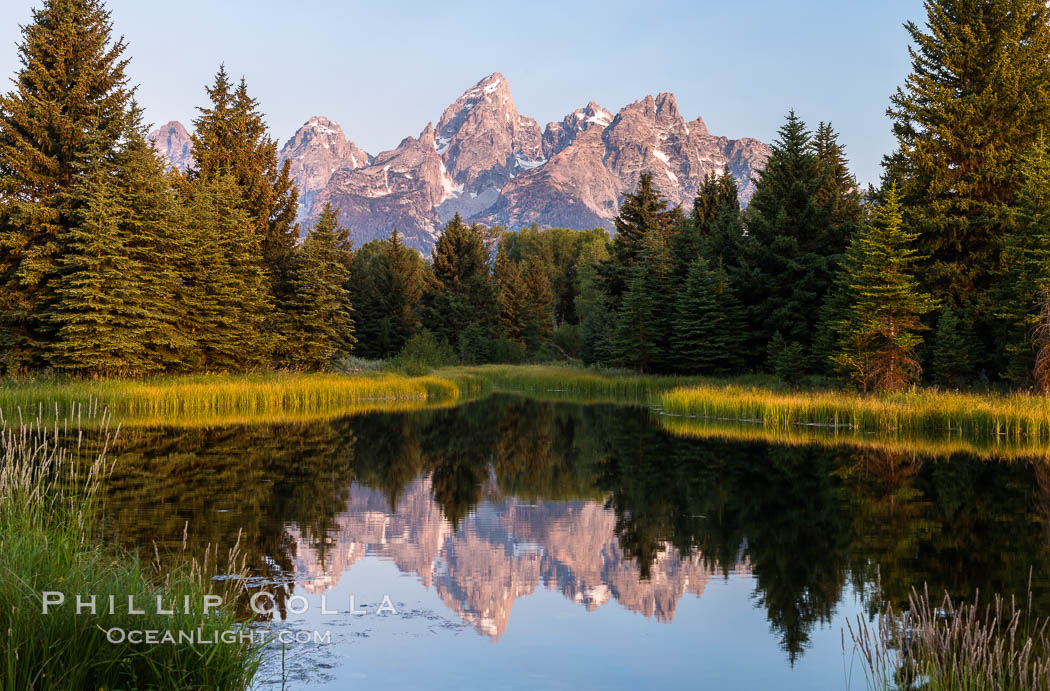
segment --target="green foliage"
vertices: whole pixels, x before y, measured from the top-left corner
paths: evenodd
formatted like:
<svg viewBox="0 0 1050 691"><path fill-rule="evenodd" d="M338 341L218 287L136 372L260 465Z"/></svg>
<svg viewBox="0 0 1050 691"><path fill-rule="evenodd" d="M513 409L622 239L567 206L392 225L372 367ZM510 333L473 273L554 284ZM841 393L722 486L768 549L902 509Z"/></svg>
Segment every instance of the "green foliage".
<svg viewBox="0 0 1050 691"><path fill-rule="evenodd" d="M727 275L721 267L713 268L701 257L691 263L684 283L678 293L676 301L672 346L673 361L677 370L688 373L705 374L723 374L736 371L742 366L741 351L746 336L741 307L734 295Z"/></svg>
<svg viewBox="0 0 1050 691"><path fill-rule="evenodd" d="M620 212L614 222L616 231L610 258L601 264L600 271L604 293L611 300L613 309L617 309L620 297L628 290L628 284L633 278L632 271L642 252L647 236L654 234L660 236L660 241L667 241L672 230L683 216L679 207L667 209L668 202L653 186L651 173L643 172L639 177L637 189L632 193L625 193L620 207Z"/></svg>
<svg viewBox="0 0 1050 691"><path fill-rule="evenodd" d="M349 274L347 252L348 232L338 225L338 213L327 203L319 220L296 254L292 280L293 290L292 307L288 311L291 316L291 332L285 336L288 364L294 367L315 370L328 368L335 360L349 355L356 342L349 291L347 287Z"/></svg>
<svg viewBox="0 0 1050 691"><path fill-rule="evenodd" d="M821 128L821 142L817 144L801 119L791 111L780 130L745 217L747 235L744 243L739 295L747 306L750 328L749 351L755 358L763 351L774 333L779 331L787 341L800 343L807 353L812 349L820 309L831 287L835 272L845 250L850 227L832 212L845 202L839 198L848 191L833 184L828 170L836 168L838 159L834 149L828 152L828 142L834 140L829 126Z"/></svg>
<svg viewBox="0 0 1050 691"><path fill-rule="evenodd" d="M1007 376L1013 383L1023 385L1032 380L1042 309L1050 293L1050 144L1041 137L1036 144L1022 159L1023 180L1013 221L1006 239L1003 267L1003 283L998 302L999 310L998 317L1004 321L1006 333L1002 339L1010 356Z"/></svg>
<svg viewBox="0 0 1050 691"><path fill-rule="evenodd" d="M456 354L446 341L441 340L431 331L424 329L409 338L402 349L392 361L393 367L409 375L419 375L428 373L432 368L453 364L457 362Z"/></svg>
<svg viewBox="0 0 1050 691"><path fill-rule="evenodd" d="M247 213L253 230L257 237L264 264L270 277L274 299L287 298L294 261L294 252L298 229L295 220L298 193L290 173L290 161L278 166L276 142L270 138L256 100L249 95L243 77L236 88L232 85L224 65L219 68L212 86L205 89L211 105L198 108L200 115L194 122L193 142L194 166L189 172L190 178L210 180L223 175L231 175L240 193L242 207Z"/></svg>
<svg viewBox="0 0 1050 691"><path fill-rule="evenodd" d="M518 343L524 351L535 353L541 345L550 341L553 329L553 299L550 277L538 257L531 256L518 265L509 258L505 242L500 242L493 272L499 306L499 322L503 335L510 341Z"/></svg>
<svg viewBox="0 0 1050 691"><path fill-rule="evenodd" d="M608 255L609 236L605 229L575 230L563 228L540 229L535 224L515 232L505 232L501 239L501 245L505 247L508 258L517 265L532 261L543 267L549 276L552 301L553 318L555 325L578 324L581 319L577 298L582 290L581 273L594 272L594 263Z"/></svg>
<svg viewBox="0 0 1050 691"><path fill-rule="evenodd" d="M564 323L555 329L552 335L552 340L559 352L557 356L560 357L567 356L573 358L581 358L584 347L584 334L582 325Z"/></svg>
<svg viewBox="0 0 1050 691"><path fill-rule="evenodd" d="M841 348L834 360L862 390L891 391L900 390L917 381L921 371L916 349L923 341L919 333L924 327L920 317L933 310L934 304L929 295L921 291L913 272L918 259L914 245L917 235L904 230L900 201L896 186L892 186L884 203L876 209L871 223L864 225L850 244L840 283L847 296L848 311L844 320L836 325Z"/></svg>
<svg viewBox="0 0 1050 691"><path fill-rule="evenodd" d="M958 388L972 381L974 373L972 351L973 333L952 308L948 307L942 311L937 321L931 358L932 379L935 383L948 388Z"/></svg>
<svg viewBox="0 0 1050 691"><path fill-rule="evenodd" d="M446 226L435 247L432 262L433 280L424 293L422 310L423 325L448 342L456 342L467 327L472 323L486 331L494 330L498 312L498 304L491 276L489 256L481 226L466 226L457 214Z"/></svg>
<svg viewBox="0 0 1050 691"><path fill-rule="evenodd" d="M267 366L272 344L264 327L271 310L266 272L262 265L258 237L252 230L249 218L238 203L239 191L232 177L223 175L211 180L200 179L185 187L183 202L184 214L182 225L186 246L180 269L184 278L176 300L178 312L183 315L183 332L193 340L194 348L185 359L190 369L213 371L238 371Z"/></svg>
<svg viewBox="0 0 1050 691"><path fill-rule="evenodd" d="M674 258L676 275L684 278L688 272L690 264L702 255L713 263L736 268L739 263L739 256L743 235L737 185L727 166L718 177L713 174L706 175L695 198L691 218L676 225L671 237L671 250Z"/></svg>
<svg viewBox="0 0 1050 691"><path fill-rule="evenodd" d="M667 241L661 232L652 232L644 235L638 256L631 268L629 281L616 316L615 332L608 346L617 365L641 372L661 371L668 368L671 340L671 314L674 304L670 297L672 293L672 264Z"/></svg>
<svg viewBox="0 0 1050 691"><path fill-rule="evenodd" d="M400 351L411 336L419 330L421 301L424 287L429 279L428 268L417 251L404 245L396 228L387 241L376 240L368 243L355 254L351 272L352 293L358 318L359 352L370 357L388 357Z"/></svg>
<svg viewBox="0 0 1050 691"><path fill-rule="evenodd" d="M0 366L13 371L41 365L53 325L43 317L43 307L54 297L51 281L56 275L66 233L80 220L84 196L71 194L84 171L117 154L132 122L132 89L128 84L124 40L113 40L109 14L99 0L51 0L33 12L33 20L21 29L22 39L18 46L20 67L13 80L14 89L0 97L0 286L0 330L6 343Z"/></svg>
<svg viewBox="0 0 1050 691"><path fill-rule="evenodd" d="M1042 0L1005 0L993 2L957 2L953 0L927 1L925 27L909 22L905 25L912 39L910 76L891 98L890 114L899 148L886 162L888 177L899 183L908 227L919 234L919 251L926 258L920 279L936 300L974 317L973 348L980 348L998 358L999 348L992 350L993 312L1004 312L989 304L999 282L1004 240L1012 224L1011 206L1015 204L1023 183L1021 160L1050 124L1050 11Z"/></svg>
<svg viewBox="0 0 1050 691"><path fill-rule="evenodd" d="M779 331L774 333L767 346L767 368L782 382L796 388L800 385L805 375L808 365L808 358L802 344L797 342L788 343Z"/></svg>

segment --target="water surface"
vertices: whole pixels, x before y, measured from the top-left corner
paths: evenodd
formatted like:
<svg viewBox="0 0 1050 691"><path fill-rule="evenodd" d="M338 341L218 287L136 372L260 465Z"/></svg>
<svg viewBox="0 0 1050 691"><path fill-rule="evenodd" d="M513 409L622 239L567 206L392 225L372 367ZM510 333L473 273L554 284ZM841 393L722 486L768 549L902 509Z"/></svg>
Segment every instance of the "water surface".
<svg viewBox="0 0 1050 691"><path fill-rule="evenodd" d="M1050 475L1043 459L1001 461L962 455L935 458L886 450L679 438L667 432L658 414L645 408L544 403L511 396L496 396L450 409L365 415L319 422L208 428L122 430L109 495L108 528L124 545L144 550L203 552L208 544L226 550L239 539L253 572L279 605L269 625L276 630L330 632L330 643L294 645L267 658L260 685L291 688L603 689L636 688L844 689L851 662L841 647L845 619L870 616L885 600L901 606L914 585L968 599L978 593L1024 594L1031 574L1037 612L1050 613L1050 583L1047 578ZM864 687L854 662L853 689ZM338 614L321 613L321 597ZM305 596L309 611L295 614L301 600Z"/></svg>

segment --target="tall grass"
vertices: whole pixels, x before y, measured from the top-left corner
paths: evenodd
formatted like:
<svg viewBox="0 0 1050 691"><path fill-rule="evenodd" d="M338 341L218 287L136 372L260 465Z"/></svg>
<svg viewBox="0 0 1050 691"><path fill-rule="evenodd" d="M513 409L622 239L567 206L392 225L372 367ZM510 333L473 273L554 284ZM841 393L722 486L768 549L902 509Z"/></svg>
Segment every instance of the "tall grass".
<svg viewBox="0 0 1050 691"><path fill-rule="evenodd" d="M215 564L206 562L173 567L160 577L159 571L136 557L102 545L99 528L98 482L106 472L105 450L89 460L79 458L79 443L68 449L59 445L60 425L45 426L40 419L32 423L0 426L0 631L4 632L0 646L0 690L9 691L64 689L245 689L249 684L260 662L260 646L251 641L197 645L186 642L156 645L109 642L107 630L195 632L205 641L237 626L231 605L204 615L204 594L217 592L230 602L240 578L216 582L208 577ZM43 613L43 592L64 592L66 602ZM97 615L75 611L75 596L95 597ZM238 571L236 549L225 556L223 572ZM105 420L98 427L103 450L111 438ZM147 614L128 612L128 596ZM157 613L157 596L174 614ZM114 598L113 614L108 606L110 596Z"/></svg>
<svg viewBox="0 0 1050 691"><path fill-rule="evenodd" d="M1016 440L1004 437L990 438L971 438L921 433L876 434L864 433L848 428L812 425L768 426L759 421L749 421L672 415L656 410L651 413L659 425L672 435L687 438L743 442L756 442L786 446L802 446L817 445L828 447L867 449L877 449L893 453L919 454L923 456L945 458L957 454L966 454L1003 460L1029 460L1034 457L1050 455L1050 443L1043 441Z"/></svg>
<svg viewBox="0 0 1050 691"><path fill-rule="evenodd" d="M478 392L481 382L466 376L455 378L431 376L408 377L390 373L330 374L301 374L273 373L256 375L205 375L134 380L109 379L97 380L42 379L10 380L0 383L0 414L10 417L23 413L63 416L106 407L125 424L179 424L186 421L198 424L336 414L406 408L409 404L454 401Z"/></svg>
<svg viewBox="0 0 1050 691"><path fill-rule="evenodd" d="M653 403L659 394L679 386L702 381L695 377L641 375L619 370L596 370L564 365L486 365L481 366L440 369L435 374L456 378L467 377L482 380L487 388L502 392L527 394L534 397L555 400L566 400L583 403L627 403L643 405Z"/></svg>
<svg viewBox="0 0 1050 691"><path fill-rule="evenodd" d="M667 413L708 418L755 421L776 430L801 425L817 425L848 430L860 435L873 434L891 437L909 433L934 434L941 438L1006 439L1026 444L1050 441L1050 402L1044 397L1026 394L996 395L977 395L921 390L885 395L864 395L833 391L805 392L777 392L765 389L730 386L701 385L678 388L661 394L656 403Z"/></svg>
<svg viewBox="0 0 1050 691"><path fill-rule="evenodd" d="M861 616L846 623L853 650L846 650L846 640L843 636L844 653L859 655L868 688L877 691L893 689L921 689L927 691L1025 691L1050 688L1050 640L1047 620L1033 617L1031 590L1025 607L997 596L991 603L982 607L978 601L957 605L946 594L938 607L925 587L921 593L913 589L906 612L898 615L889 609L872 626Z"/></svg>

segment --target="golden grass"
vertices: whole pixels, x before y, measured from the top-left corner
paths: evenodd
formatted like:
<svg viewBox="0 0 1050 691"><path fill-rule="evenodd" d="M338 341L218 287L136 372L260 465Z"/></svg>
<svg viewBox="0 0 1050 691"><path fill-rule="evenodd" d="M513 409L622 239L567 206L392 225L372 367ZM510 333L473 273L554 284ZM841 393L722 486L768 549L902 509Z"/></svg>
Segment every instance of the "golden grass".
<svg viewBox="0 0 1050 691"><path fill-rule="evenodd" d="M852 429L802 425L773 428L757 422L688 417L653 411L653 416L664 430L677 437L736 442L755 442L785 446L819 446L862 450L869 449L892 453L944 458L957 454L967 454L990 459L1021 460L1050 455L1050 443L1018 443L1007 438L973 439L914 434L892 435L865 434Z"/></svg>
<svg viewBox="0 0 1050 691"><path fill-rule="evenodd" d="M387 373L346 375L273 373L262 375L208 375L137 380L12 380L0 385L0 416L17 420L19 416L34 418L72 415L83 418L86 425L96 410L107 408L123 425L194 425L233 424L257 421L295 421L369 412L412 409L429 404L454 402L480 392L481 381L462 375L456 378L433 376L409 377Z"/></svg>
<svg viewBox="0 0 1050 691"><path fill-rule="evenodd" d="M1044 397L1027 394L993 395L960 394L923 390L883 395L863 395L832 391L787 393L746 387L702 385L676 388L657 397L656 404L667 413L703 418L760 422L766 428L782 433L793 433L802 425L825 427L861 439L873 434L883 439L922 437L939 441L978 442L986 446L1012 445L1039 449L1050 441L1050 404Z"/></svg>
<svg viewBox="0 0 1050 691"><path fill-rule="evenodd" d="M531 397L555 401L565 401L586 404L613 403L646 405L654 403L658 394L680 386L711 380L693 377L642 375L618 371L598 371L563 365L482 365L484 366L444 368L435 373L455 378L464 377L483 381L486 387L498 392L527 394Z"/></svg>

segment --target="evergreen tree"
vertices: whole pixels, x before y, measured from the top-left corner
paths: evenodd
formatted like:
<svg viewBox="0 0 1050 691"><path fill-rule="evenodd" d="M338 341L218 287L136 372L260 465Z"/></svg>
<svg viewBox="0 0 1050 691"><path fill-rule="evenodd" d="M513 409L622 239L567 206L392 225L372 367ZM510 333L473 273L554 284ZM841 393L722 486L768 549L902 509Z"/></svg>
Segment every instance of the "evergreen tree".
<svg viewBox="0 0 1050 691"><path fill-rule="evenodd" d="M941 313L937 321L931 357L931 366L933 381L939 385L949 388L958 388L973 380L973 359L972 350L974 341L972 331L959 317L955 310L947 306Z"/></svg>
<svg viewBox="0 0 1050 691"><path fill-rule="evenodd" d="M355 254L351 275L351 291L357 315L358 337L359 341L357 350L363 357L384 358L398 354L411 337L419 331L422 293L427 282L428 268L419 253L404 245L396 228L388 239L369 241Z"/></svg>
<svg viewBox="0 0 1050 691"><path fill-rule="evenodd" d="M501 242L497 252L493 270L497 298L499 305L499 321L502 332L508 338L514 341L523 342L525 317L528 307L528 299L520 268L508 256L506 244Z"/></svg>
<svg viewBox="0 0 1050 691"><path fill-rule="evenodd" d="M817 203L825 207L831 225L837 228L837 234L844 237L848 240L858 228L863 219L862 197L856 179L849 170L844 147L838 141L838 134L829 123L820 122L813 138L812 147L822 179L816 194Z"/></svg>
<svg viewBox="0 0 1050 691"><path fill-rule="evenodd" d="M767 347L767 369L773 373L779 380L797 389L801 383L809 366L809 359L801 343L795 342L788 343L778 330L772 336Z"/></svg>
<svg viewBox="0 0 1050 691"><path fill-rule="evenodd" d="M211 106L198 108L200 115L195 119L192 140L194 148L194 165L189 172L190 179L212 180L217 176L230 175L235 182L239 193L241 208L247 212L250 226L258 239L259 252L269 277L268 285L271 301L278 305L291 305L295 242L298 236L298 227L295 221L298 193L290 173L290 162L278 163L276 142L270 138L256 100L250 96L244 79L235 88L221 65L212 86L205 88ZM288 322L288 315L270 317L270 330L276 331L279 324Z"/></svg>
<svg viewBox="0 0 1050 691"><path fill-rule="evenodd" d="M338 216L330 204L326 204L321 216L297 253L293 278L295 300L293 329L286 339L290 341L289 358L291 366L311 370L325 369L337 358L348 356L356 343L349 291L347 287L349 272L343 253L349 233L338 225Z"/></svg>
<svg viewBox="0 0 1050 691"><path fill-rule="evenodd" d="M774 333L779 331L786 341L801 343L807 353L812 347L819 311L828 293L846 245L847 228L836 223L831 212L835 205L822 197L827 191L827 163L822 163L814 149L812 138L803 121L791 112L781 128L746 214L745 221L747 233L744 244L740 284L741 298L747 306L751 335L749 352L756 360Z"/></svg>
<svg viewBox="0 0 1050 691"><path fill-rule="evenodd" d="M58 262L59 274L52 280L53 302L45 314L55 327L56 337L49 347L48 360L54 367L98 375L134 374L140 372L149 355L145 348L144 315L133 306L141 302L141 284L137 279L143 272L143 266L131 258L121 226L128 213L121 200L111 169L101 164L81 178L72 192L80 207L78 222L63 235L63 247Z"/></svg>
<svg viewBox="0 0 1050 691"><path fill-rule="evenodd" d="M395 227L386 246L384 269L388 266L381 275L390 278L381 284L388 299L385 319L389 325L384 330L387 353L392 355L400 351L411 337L420 330L419 309L426 276L427 268L418 252L404 245L398 232Z"/></svg>
<svg viewBox="0 0 1050 691"><path fill-rule="evenodd" d="M535 352L543 343L551 341L554 317L553 310L554 299L550 278L541 259L531 255L518 264L509 258L507 239L513 235L509 233L499 245L493 273L499 305L499 323L504 336L508 339L524 346L527 352Z"/></svg>
<svg viewBox="0 0 1050 691"><path fill-rule="evenodd" d="M917 235L904 230L899 194L893 185L884 204L876 209L873 221L862 228L851 244L843 269L849 292L849 315L840 326L841 350L835 360L863 390L890 391L901 390L918 379L921 369L916 350L922 339L919 333L924 327L920 318L933 309L933 303L928 294L921 292L914 274L917 257L913 246Z"/></svg>
<svg viewBox="0 0 1050 691"><path fill-rule="evenodd" d="M728 277L721 267L713 269L702 256L691 264L677 299L672 341L674 366L680 371L699 374L724 374L738 370L741 366L741 349L745 335L741 307L732 291Z"/></svg>
<svg viewBox="0 0 1050 691"><path fill-rule="evenodd" d="M737 185L727 166L720 175L709 174L705 176L694 201L692 214L688 220L680 222L676 225L672 234L671 250L674 258L676 275L684 279L691 265L698 257L702 256L713 262L737 264L743 235Z"/></svg>
<svg viewBox="0 0 1050 691"><path fill-rule="evenodd" d="M126 143L113 162L101 162L78 181L73 192L80 211L78 223L67 234L57 263L58 273L53 281L54 292L43 315L53 325L54 339L48 349L48 363L55 367L95 374L142 374L176 368L189 341L178 333L172 302L181 278L174 267L177 257L177 244L173 241L176 201L161 164L140 126L130 132Z"/></svg>
<svg viewBox="0 0 1050 691"><path fill-rule="evenodd" d="M498 313L498 304L490 272L490 262L483 229L478 225L466 226L457 213L445 227L435 246L432 262L433 281L423 296L423 322L426 327L450 343L457 343L460 335L469 324L474 323L487 334L494 331Z"/></svg>
<svg viewBox="0 0 1050 691"><path fill-rule="evenodd" d="M535 352L545 343L551 342L555 317L553 313L554 296L550 278L542 263L535 257L526 258L521 274L524 290L527 300L527 308L524 317L523 341L528 352Z"/></svg>
<svg viewBox="0 0 1050 691"><path fill-rule="evenodd" d="M1050 289L1050 144L1041 138L1022 160L1023 180L1010 232L1006 239L1003 269L1003 283L998 300L998 316L1005 322L1006 332L1002 338L1010 358L1006 374L1015 384L1026 384L1031 378L1035 365L1035 342L1041 314Z"/></svg>
<svg viewBox="0 0 1050 691"><path fill-rule="evenodd" d="M143 269L136 278L140 283L138 308L143 316L143 342L150 358L141 371L174 370L182 368L182 356L193 343L180 329L179 323L182 316L172 308L183 279L178 269L186 240L179 221L178 201L171 177L165 171L165 165L147 138L144 125L137 124L118 160L118 182L127 215L123 220L122 227L130 257Z"/></svg>
<svg viewBox="0 0 1050 691"><path fill-rule="evenodd" d="M208 371L237 371L262 367L268 363L274 344L264 326L271 309L266 271L262 263L258 237L253 231L250 218L240 203L240 190L231 175L221 175L211 180L199 179L185 186L182 225L185 240L179 266L182 279L180 292L176 297L175 308L183 317L183 331L195 344L185 359L187 368Z"/></svg>
<svg viewBox="0 0 1050 691"><path fill-rule="evenodd" d="M669 315L674 304L667 298L671 294L672 264L667 241L661 233L651 232L643 236L641 249L632 267L626 291L622 297L620 308L616 314L616 328L612 335L612 341L607 347L619 365L641 372L650 372L668 369L670 365L671 320Z"/></svg>
<svg viewBox="0 0 1050 691"><path fill-rule="evenodd" d="M132 91L128 84L124 40L113 41L110 15L100 0L45 0L41 9L33 10L33 20L22 29L22 39L18 47L20 68L15 76L13 90L0 97L0 287L0 353L4 353L0 368L19 370L41 364L52 323L43 317L43 307L54 296L50 283L57 273L57 263L71 228L83 221L84 195L72 193L79 181L103 159L111 157L128 130Z"/></svg>
<svg viewBox="0 0 1050 691"><path fill-rule="evenodd" d="M619 214L614 221L616 230L610 260L602 265L604 291L615 307L619 298L627 288L635 262L642 250L645 238L652 233L660 234L662 242L668 240L672 230L682 217L680 207L667 208L668 202L653 186L651 173L643 172L640 176L636 192L624 194Z"/></svg>
<svg viewBox="0 0 1050 691"><path fill-rule="evenodd" d="M999 274L1001 255L1010 220L1008 207L1014 203L1021 185L1020 160L1050 123L1050 13L1044 0L928 0L925 28L909 22L905 25L913 41L910 76L892 98L889 112L899 146L895 154L886 161L888 178L899 181L907 226L919 234L920 251L925 257L921 277L934 298L955 309L963 323L973 322L984 343L970 345L989 351L993 308L989 303Z"/></svg>

